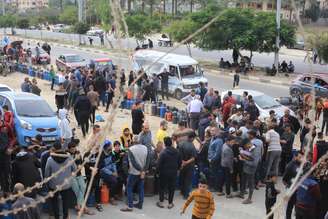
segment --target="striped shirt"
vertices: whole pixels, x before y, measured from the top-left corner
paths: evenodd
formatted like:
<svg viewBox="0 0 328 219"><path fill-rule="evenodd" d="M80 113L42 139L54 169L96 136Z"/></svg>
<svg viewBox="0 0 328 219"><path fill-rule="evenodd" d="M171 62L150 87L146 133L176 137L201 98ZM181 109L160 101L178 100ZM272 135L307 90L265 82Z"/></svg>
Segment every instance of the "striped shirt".
<svg viewBox="0 0 328 219"><path fill-rule="evenodd" d="M198 218L205 219L210 219L212 216L215 210L214 199L211 193L212 192L207 191L203 193L198 189L194 191L193 191L185 203L183 209L184 213L186 209L193 200L195 201L192 211L192 214Z"/></svg>

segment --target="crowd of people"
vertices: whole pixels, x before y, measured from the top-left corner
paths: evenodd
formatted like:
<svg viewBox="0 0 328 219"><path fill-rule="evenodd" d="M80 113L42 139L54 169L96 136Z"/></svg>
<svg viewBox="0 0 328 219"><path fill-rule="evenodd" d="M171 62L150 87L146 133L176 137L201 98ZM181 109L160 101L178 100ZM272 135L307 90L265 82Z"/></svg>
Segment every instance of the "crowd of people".
<svg viewBox="0 0 328 219"><path fill-rule="evenodd" d="M187 120L180 120L176 130L170 135L167 121L161 121L159 130L155 130L146 119L143 110L143 101L158 101L159 84L161 84L162 98L168 98L168 77L170 73L166 70L158 75L148 76L141 71L135 74L132 70L126 78L124 69L119 70L100 71L91 67L60 74L59 85L54 98L58 109L60 140L50 145L44 145L41 136L35 136L31 146L14 148L10 145L7 121L1 121L0 138L0 168L2 197L19 192L53 175L56 171L63 169L61 173L50 180L47 185L29 192L13 202L0 203L0 210L26 205L39 197L55 190L59 186L64 184L63 188L49 199L49 213L58 218L60 208L65 219L69 218L69 208L73 205L77 211L81 210L87 186L91 186L89 205L101 213L103 210L101 196L103 184L108 187L110 195L110 204L115 205L125 197L127 206L120 210L127 213L144 207L145 183L153 177L151 193L160 195L156 207L164 208L165 196L168 200L167 209L173 209L175 192L178 187L186 202L181 211L183 214L191 202L195 201L192 213L192 219L212 218L215 210L214 194L230 198L240 198L243 204L253 204L255 191L265 187L265 203L266 213L270 212L280 192L276 187L277 177L281 177L286 188L290 187L300 167L302 160L306 159L303 172L307 172L312 165L328 152L328 143L324 139L324 133L315 131L316 125L305 114L303 119L294 116L287 109L283 117L278 118L273 110L265 121L259 119L260 113L251 95L245 92L239 106L231 91L222 98L219 92L202 84L183 99L186 104ZM289 200L285 218L291 218L294 207L297 219L323 219L327 211L328 172L321 169L308 176ZM136 80L136 92L128 89L125 99L133 92L136 100L131 110L132 127L124 127L121 136L98 143L102 130L96 122L95 112L102 106L104 111L108 111L117 90L124 91L124 86L132 84ZM74 138L72 121L68 117L69 111L73 112L84 137L91 131L91 137L85 145L79 146L80 141ZM36 81L26 78L21 86L23 92L41 93ZM328 123L328 100L322 106L324 124ZM82 209L85 214L93 215L96 213L89 208ZM21 214L40 214L36 211L28 211L15 215L16 219ZM81 163L85 163L84 170L74 174ZM300 139L300 145L295 144L298 134ZM194 185L198 185L198 189L191 191ZM58 207L62 196L62 208ZM73 164L66 167L73 160Z"/></svg>

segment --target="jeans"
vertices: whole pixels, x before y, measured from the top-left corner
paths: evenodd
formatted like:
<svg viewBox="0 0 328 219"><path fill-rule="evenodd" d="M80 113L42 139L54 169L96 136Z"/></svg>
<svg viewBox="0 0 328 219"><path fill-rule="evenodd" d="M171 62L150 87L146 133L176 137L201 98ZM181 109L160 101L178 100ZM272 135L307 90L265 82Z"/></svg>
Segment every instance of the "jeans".
<svg viewBox="0 0 328 219"><path fill-rule="evenodd" d="M266 178L270 175L268 174L274 174L272 175L278 176L279 160L280 162L281 151L268 151L267 154L267 162L265 178Z"/></svg>
<svg viewBox="0 0 328 219"><path fill-rule="evenodd" d="M105 108L106 100L106 92L104 91L99 93L99 98L102 103L102 104Z"/></svg>
<svg viewBox="0 0 328 219"><path fill-rule="evenodd" d="M224 180L224 171L221 166L218 162L212 162L214 163L210 163L210 171L209 176L210 174L209 182L210 188L214 190L215 191L222 192L225 178Z"/></svg>
<svg viewBox="0 0 328 219"><path fill-rule="evenodd" d="M239 80L234 80L233 83L233 88L236 88L234 87L239 86Z"/></svg>
<svg viewBox="0 0 328 219"><path fill-rule="evenodd" d="M189 124L191 129L196 130L198 129L200 117L200 113L190 113L189 117L190 119L190 124Z"/></svg>
<svg viewBox="0 0 328 219"><path fill-rule="evenodd" d="M226 167L223 167L224 172L225 184L226 191L226 195L230 195L231 193L232 177L232 170L231 172L230 168Z"/></svg>
<svg viewBox="0 0 328 219"><path fill-rule="evenodd" d="M116 177L112 175L102 175L101 177L108 187L110 194L111 197L113 197L117 195L117 188L118 182L117 177Z"/></svg>
<svg viewBox="0 0 328 219"><path fill-rule="evenodd" d="M62 201L63 219L67 219L70 217L68 216L69 210L69 206L70 192L69 194L70 189L66 189L55 193L51 200L52 202L52 206L54 213L54 215L55 219L59 219L60 218L59 209L59 195L61 196L62 200Z"/></svg>
<svg viewBox="0 0 328 219"><path fill-rule="evenodd" d="M92 106L91 111L90 117L90 121L94 126L95 122L95 115L97 107L96 106Z"/></svg>
<svg viewBox="0 0 328 219"><path fill-rule="evenodd" d="M171 203L172 205L174 196L176 181L176 175L178 174L173 174L169 175L165 174L160 174L159 178L160 182L159 198L160 202L163 202L164 200L164 195L167 190L168 192L168 201L170 205Z"/></svg>
<svg viewBox="0 0 328 219"><path fill-rule="evenodd" d="M138 203L139 207L142 207L144 198L144 179L142 179L141 180L140 175L134 175L130 174L128 175L127 184L127 188L128 206L129 208L133 208L133 188L137 185L139 196L139 201Z"/></svg>
<svg viewBox="0 0 328 219"><path fill-rule="evenodd" d="M106 107L106 111L108 111L109 107L112 102L113 96L113 94L108 93L107 96L107 102Z"/></svg>
<svg viewBox="0 0 328 219"><path fill-rule="evenodd" d="M248 199L250 199L251 201L255 185L255 175L253 174L249 174L244 172L242 173L241 186L241 194L244 195L246 190L246 185L249 188Z"/></svg>
<svg viewBox="0 0 328 219"><path fill-rule="evenodd" d="M187 167L183 169L180 172L179 181L180 179L181 192L184 197L184 198L188 198L190 192L192 188L192 182L193 168Z"/></svg>
<svg viewBox="0 0 328 219"><path fill-rule="evenodd" d="M76 176L72 181L72 189L75 195L77 200L77 204L81 206L82 206L84 200L84 196L86 188L86 184L83 176Z"/></svg>
<svg viewBox="0 0 328 219"><path fill-rule="evenodd" d="M296 208L296 219L315 219L316 217L315 211L311 211L307 210L297 207Z"/></svg>
<svg viewBox="0 0 328 219"><path fill-rule="evenodd" d="M162 86L162 90L161 88L162 94L162 100L164 100L165 95L168 101L169 99L169 95L168 86Z"/></svg>
<svg viewBox="0 0 328 219"><path fill-rule="evenodd" d="M242 166L241 161L237 161L239 162L234 163L234 168L232 176L232 185L233 189L235 192L238 191L240 186L242 174ZM238 176L239 178L239 186L238 183Z"/></svg>
<svg viewBox="0 0 328 219"><path fill-rule="evenodd" d="M84 137L85 137L89 130L89 116L91 116L87 113L83 112L82 113L78 113L78 115L82 131Z"/></svg>
<svg viewBox="0 0 328 219"><path fill-rule="evenodd" d="M286 165L291 161L293 157L292 152L291 153L287 152L283 152L282 154L281 152L281 157L279 167L279 173L282 175L285 171Z"/></svg>
<svg viewBox="0 0 328 219"><path fill-rule="evenodd" d="M51 90L53 90L54 89L55 79L56 78L52 78L51 86Z"/></svg>
<svg viewBox="0 0 328 219"><path fill-rule="evenodd" d="M256 186L259 182L263 182L265 177L264 174L265 176L266 169L264 163L264 162L265 161L261 160L258 165L256 170L255 177L255 184Z"/></svg>
<svg viewBox="0 0 328 219"><path fill-rule="evenodd" d="M71 141L73 139L69 138L66 138L68 139L64 139L64 141L62 145L62 149L67 150L68 149L68 145Z"/></svg>
<svg viewBox="0 0 328 219"><path fill-rule="evenodd" d="M321 132L323 133L325 133L326 137L328 134L328 119L323 118L322 125L322 126ZM324 132L324 130L326 127L326 131Z"/></svg>
<svg viewBox="0 0 328 219"><path fill-rule="evenodd" d="M268 214L272 211L271 210L275 203L268 201L265 202L266 210L266 214ZM267 219L274 219L274 214L273 214Z"/></svg>

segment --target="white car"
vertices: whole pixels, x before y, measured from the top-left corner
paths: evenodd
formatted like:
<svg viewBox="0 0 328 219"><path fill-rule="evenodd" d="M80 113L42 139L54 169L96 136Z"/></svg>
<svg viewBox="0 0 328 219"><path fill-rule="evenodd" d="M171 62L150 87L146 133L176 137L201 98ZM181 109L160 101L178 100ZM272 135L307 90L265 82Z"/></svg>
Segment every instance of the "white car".
<svg viewBox="0 0 328 219"><path fill-rule="evenodd" d="M261 92L252 90L236 89L232 89L234 90L231 90L233 96L237 102L238 103L236 104L240 106L243 96L244 91L248 92L248 94L252 96L255 103L255 104L259 110L260 114L259 119L262 121L269 117L269 111L274 110L278 119L279 119L283 116L286 109L289 109L288 107L284 106L277 101L272 97L265 94ZM223 93L222 91L222 101L225 96L227 96L228 91L224 91ZM290 114L294 116L295 116L294 111L290 110Z"/></svg>
<svg viewBox="0 0 328 219"><path fill-rule="evenodd" d="M13 89L8 86L4 84L0 84L0 92L9 91L15 91Z"/></svg>
<svg viewBox="0 0 328 219"><path fill-rule="evenodd" d="M104 31L102 29L95 27L91 27L91 28L89 31L88 30L86 34L89 36L98 36L104 34Z"/></svg>
<svg viewBox="0 0 328 219"><path fill-rule="evenodd" d="M52 31L55 32L59 32L60 33L65 32L63 31L67 29L70 28L70 26L63 24L57 24L53 26Z"/></svg>

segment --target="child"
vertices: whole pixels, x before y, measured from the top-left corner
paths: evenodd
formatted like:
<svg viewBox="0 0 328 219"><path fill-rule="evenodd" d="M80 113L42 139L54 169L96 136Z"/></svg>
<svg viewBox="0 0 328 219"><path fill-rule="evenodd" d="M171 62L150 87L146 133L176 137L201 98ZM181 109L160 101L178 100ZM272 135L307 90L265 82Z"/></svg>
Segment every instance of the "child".
<svg viewBox="0 0 328 219"><path fill-rule="evenodd" d="M275 188L275 184L277 183L277 176L272 175L274 176L269 177L269 181L266 184L265 201L266 211L267 215L271 210L271 209L274 205L276 202L277 195L281 192ZM273 213L269 218L269 219L273 219L274 217Z"/></svg>
<svg viewBox="0 0 328 219"><path fill-rule="evenodd" d="M214 199L212 195L208 190L208 186L205 177L201 178L198 185L198 189L193 191L185 203L183 208L180 214L184 214L186 209L194 199L195 203L192 210L192 219L211 219L215 210L215 208Z"/></svg>

